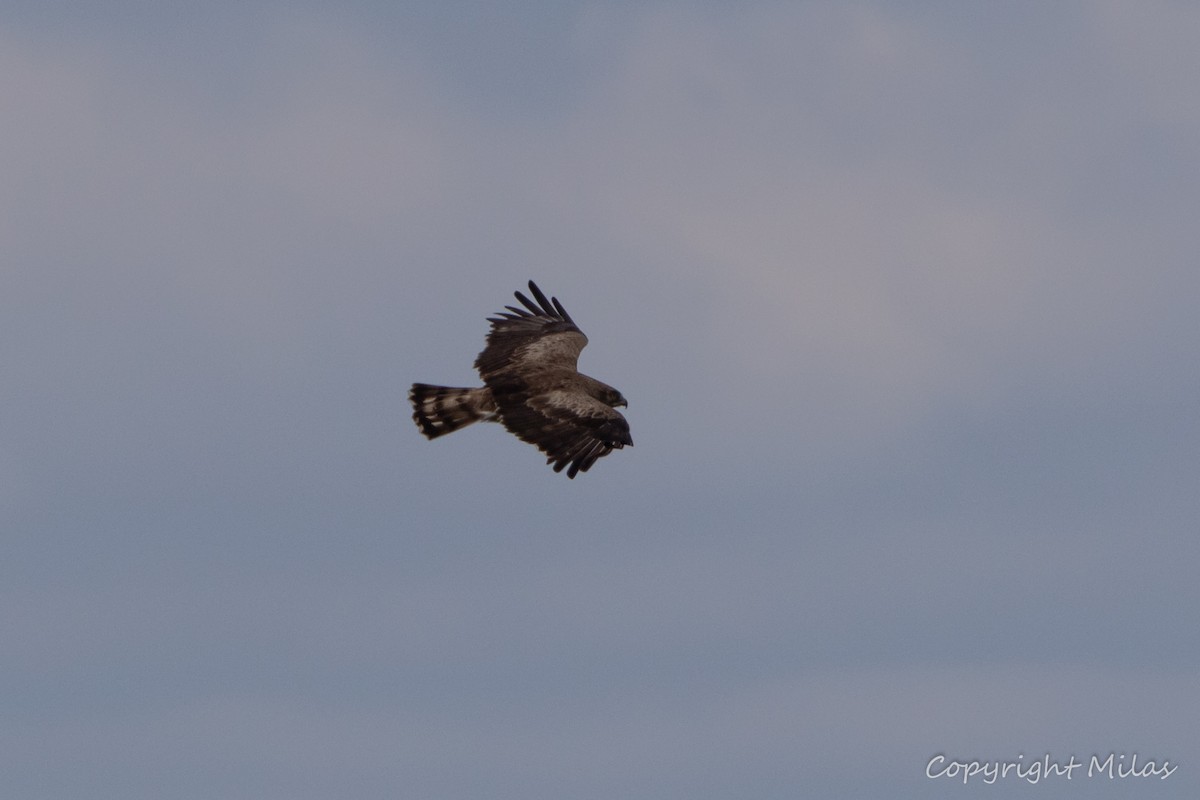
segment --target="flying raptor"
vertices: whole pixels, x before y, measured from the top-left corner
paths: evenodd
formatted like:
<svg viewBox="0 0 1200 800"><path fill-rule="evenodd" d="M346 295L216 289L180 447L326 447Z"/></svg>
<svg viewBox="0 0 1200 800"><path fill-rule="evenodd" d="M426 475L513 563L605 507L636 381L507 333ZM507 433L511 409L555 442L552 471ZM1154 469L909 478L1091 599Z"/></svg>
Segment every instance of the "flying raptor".
<svg viewBox="0 0 1200 800"><path fill-rule="evenodd" d="M614 409L628 405L617 389L577 371L577 357L589 341L556 298L548 299L532 280L528 285L534 301L517 290L515 297L525 308L510 306L493 316L485 347L474 363L485 385L478 388L457 388L414 383L408 396L414 408L413 419L425 436L431 440L478 421L498 421L520 439L540 448L556 473L566 468L569 479L588 470L597 459L632 443L628 421Z"/></svg>

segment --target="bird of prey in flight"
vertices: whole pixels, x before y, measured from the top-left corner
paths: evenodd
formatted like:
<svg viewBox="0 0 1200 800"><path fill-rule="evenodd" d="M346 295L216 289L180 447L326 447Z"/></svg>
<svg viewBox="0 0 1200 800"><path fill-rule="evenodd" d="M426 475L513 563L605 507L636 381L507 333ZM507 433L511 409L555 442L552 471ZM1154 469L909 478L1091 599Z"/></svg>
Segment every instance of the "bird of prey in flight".
<svg viewBox="0 0 1200 800"><path fill-rule="evenodd" d="M511 306L487 319L491 324L485 347L474 363L485 385L477 388L457 388L415 383L408 394L414 409L413 419L425 436L431 440L478 421L498 421L517 437L541 449L556 473L566 468L569 479L589 469L597 459L632 443L628 421L615 409L628 404L617 389L577 371L577 359L588 340L556 298L548 299L533 281L528 283L533 300L518 291L513 294L525 308Z"/></svg>

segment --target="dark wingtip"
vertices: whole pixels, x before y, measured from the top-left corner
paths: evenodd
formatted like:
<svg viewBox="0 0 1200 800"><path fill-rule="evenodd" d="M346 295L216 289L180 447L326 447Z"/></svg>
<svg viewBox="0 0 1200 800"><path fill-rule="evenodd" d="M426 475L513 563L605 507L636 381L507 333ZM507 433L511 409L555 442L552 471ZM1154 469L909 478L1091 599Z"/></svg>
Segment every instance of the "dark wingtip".
<svg viewBox="0 0 1200 800"><path fill-rule="evenodd" d="M541 307L542 312L552 317L556 316L555 307L550 302L534 281L530 280L528 284L530 290Z"/></svg>
<svg viewBox="0 0 1200 800"><path fill-rule="evenodd" d="M519 291L515 291L514 295L517 299L519 301L529 309L529 312L525 312L510 306L505 307L524 315L530 312L535 316L541 314L542 312L535 303Z"/></svg>
<svg viewBox="0 0 1200 800"><path fill-rule="evenodd" d="M531 301L519 292L514 293L524 304L536 313L542 314L561 319L572 324L576 324L556 297L548 298L533 280L528 280L528 287L539 305L534 305Z"/></svg>
<svg viewBox="0 0 1200 800"><path fill-rule="evenodd" d="M560 316L566 321L572 324L575 324L573 320L562 305L557 299L556 297L552 297L551 299L554 306Z"/></svg>

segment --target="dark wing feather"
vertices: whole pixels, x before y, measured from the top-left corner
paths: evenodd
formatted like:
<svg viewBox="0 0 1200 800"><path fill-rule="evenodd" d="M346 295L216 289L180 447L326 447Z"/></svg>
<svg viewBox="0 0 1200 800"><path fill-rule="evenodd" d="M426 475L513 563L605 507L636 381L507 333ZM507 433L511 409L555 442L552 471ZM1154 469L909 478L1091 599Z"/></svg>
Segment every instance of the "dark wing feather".
<svg viewBox="0 0 1200 800"><path fill-rule="evenodd" d="M543 394L532 394L528 391L509 393L500 404L502 420L506 428L524 441L535 445L544 453L556 472L561 471L569 465L568 476L573 479L577 473L586 471L595 461L614 450L632 444L628 423L619 412L587 395L566 390L558 390Z"/></svg>
<svg viewBox="0 0 1200 800"><path fill-rule="evenodd" d="M490 387L495 380L504 380L504 374L513 370L526 371L566 370L575 371L579 353L587 343L587 339L555 297L548 300L534 282L530 280L529 287L537 303L518 291L513 294L526 308L507 306L505 311L488 318L491 325L485 348L476 359L475 366Z"/></svg>

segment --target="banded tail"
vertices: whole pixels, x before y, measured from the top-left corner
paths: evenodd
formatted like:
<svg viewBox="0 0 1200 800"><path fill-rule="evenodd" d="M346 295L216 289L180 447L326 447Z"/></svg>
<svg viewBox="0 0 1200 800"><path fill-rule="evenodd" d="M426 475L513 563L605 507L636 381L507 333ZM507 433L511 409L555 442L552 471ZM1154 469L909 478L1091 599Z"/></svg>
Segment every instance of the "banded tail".
<svg viewBox="0 0 1200 800"><path fill-rule="evenodd" d="M488 387L470 388L457 388L415 383L410 390L409 397L414 409L413 418L423 434L430 440L447 434L478 421L496 419L497 406Z"/></svg>

